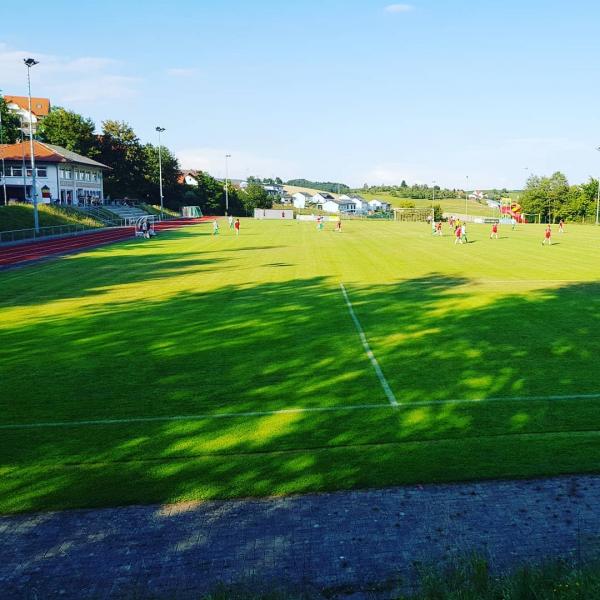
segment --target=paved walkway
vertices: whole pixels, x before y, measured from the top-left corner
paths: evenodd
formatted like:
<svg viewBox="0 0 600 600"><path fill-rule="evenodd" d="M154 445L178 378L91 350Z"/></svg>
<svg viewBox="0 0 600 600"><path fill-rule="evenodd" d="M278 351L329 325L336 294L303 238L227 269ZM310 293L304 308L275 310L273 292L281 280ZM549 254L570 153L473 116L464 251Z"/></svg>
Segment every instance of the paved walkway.
<svg viewBox="0 0 600 600"><path fill-rule="evenodd" d="M503 569L518 561L568 555L583 561L598 552L600 537L600 476L582 476L529 481L417 486L390 489L311 495L278 499L231 501L73 511L0 517L0 599L27 598L37 599L198 598L221 584L299 590L327 599L391 598L414 579L416 564L449 559L476 549L488 556L494 568Z"/></svg>

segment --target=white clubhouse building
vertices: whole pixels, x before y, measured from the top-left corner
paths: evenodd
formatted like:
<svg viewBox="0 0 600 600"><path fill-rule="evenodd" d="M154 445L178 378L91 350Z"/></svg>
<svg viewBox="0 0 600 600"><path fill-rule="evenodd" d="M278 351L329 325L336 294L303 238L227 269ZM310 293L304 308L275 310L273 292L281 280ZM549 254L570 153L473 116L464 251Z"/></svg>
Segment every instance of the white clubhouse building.
<svg viewBox="0 0 600 600"><path fill-rule="evenodd" d="M103 172L110 169L108 166L58 146L34 141L34 153L36 173L37 202L70 205L81 205L100 204L104 203L103 186ZM0 145L0 196L4 193L2 188L6 185L7 200L32 202L33 197L30 146L28 142ZM5 173L1 173L3 165Z"/></svg>

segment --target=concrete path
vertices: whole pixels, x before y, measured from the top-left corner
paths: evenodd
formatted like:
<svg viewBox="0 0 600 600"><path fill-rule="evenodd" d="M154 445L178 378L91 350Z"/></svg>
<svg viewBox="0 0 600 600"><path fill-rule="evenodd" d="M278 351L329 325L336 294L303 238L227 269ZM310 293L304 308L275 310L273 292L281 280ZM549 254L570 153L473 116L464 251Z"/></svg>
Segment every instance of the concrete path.
<svg viewBox="0 0 600 600"><path fill-rule="evenodd" d="M220 584L301 591L319 598L391 598L414 581L417 564L450 559L476 549L486 555L494 568L502 570L519 561L567 555L582 561L597 555L600 539L600 476L582 476L529 481L417 486L272 499L213 502L73 511L0 517L0 599L114 599L118 598L197 599Z"/></svg>

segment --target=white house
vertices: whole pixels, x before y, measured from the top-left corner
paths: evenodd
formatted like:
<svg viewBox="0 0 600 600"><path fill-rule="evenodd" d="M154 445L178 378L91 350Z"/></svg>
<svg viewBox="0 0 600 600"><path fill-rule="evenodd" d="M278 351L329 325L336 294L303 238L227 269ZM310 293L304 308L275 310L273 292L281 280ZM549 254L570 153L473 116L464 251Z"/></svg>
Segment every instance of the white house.
<svg viewBox="0 0 600 600"><path fill-rule="evenodd" d="M375 211L387 211L391 210L391 204L381 201L377 199L374 199L368 202L369 208L370 210Z"/></svg>
<svg viewBox="0 0 600 600"><path fill-rule="evenodd" d="M297 192L292 195L292 203L295 208L304 209L311 201L311 195L303 192Z"/></svg>
<svg viewBox="0 0 600 600"><path fill-rule="evenodd" d="M312 197L311 202L316 205L324 205L328 201L335 199L333 195L326 192L322 191L315 193Z"/></svg>
<svg viewBox="0 0 600 600"><path fill-rule="evenodd" d="M340 202L332 198L324 201L316 206L320 206L323 211L331 213L337 213L341 212Z"/></svg>
<svg viewBox="0 0 600 600"><path fill-rule="evenodd" d="M8 109L19 117L21 124L20 130L26 135L29 135L29 128L31 123L33 133L35 134L40 121L50 113L50 100L46 98L31 98L31 114L29 111L29 101L28 97L24 96L4 95L4 99Z"/></svg>
<svg viewBox="0 0 600 600"><path fill-rule="evenodd" d="M178 179L178 183L193 186L197 186L198 184L200 173L195 170L184 170L179 174Z"/></svg>
<svg viewBox="0 0 600 600"><path fill-rule="evenodd" d="M38 202L74 205L98 204L104 202L103 189L103 172L110 169L108 166L55 145L33 141L34 150L37 196ZM6 183L7 200L33 201L33 183L30 154L30 147L28 141L12 144L0 145L0 157L3 161L5 172L0 180Z"/></svg>
<svg viewBox="0 0 600 600"><path fill-rule="evenodd" d="M349 196L344 194L338 197L339 202L340 201L348 207L341 209L346 212L357 214L361 214L369 211L369 206L367 202L361 196L357 195Z"/></svg>

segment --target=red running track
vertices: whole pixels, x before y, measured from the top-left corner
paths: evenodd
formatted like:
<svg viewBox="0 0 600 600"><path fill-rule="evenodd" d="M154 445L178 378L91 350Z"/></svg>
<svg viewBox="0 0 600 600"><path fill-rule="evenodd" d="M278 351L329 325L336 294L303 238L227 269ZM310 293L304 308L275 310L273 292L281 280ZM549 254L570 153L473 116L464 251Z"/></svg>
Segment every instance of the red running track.
<svg viewBox="0 0 600 600"><path fill-rule="evenodd" d="M42 241L29 242L0 249L0 268L17 265L50 257L79 252L97 246L116 242L135 237L135 226L124 227L104 229L99 231ZM204 222L213 218L203 217L197 218L179 219L157 223L154 228L158 232Z"/></svg>

